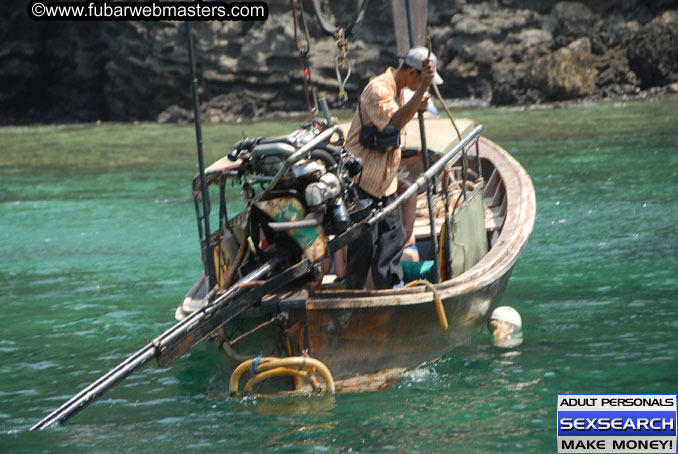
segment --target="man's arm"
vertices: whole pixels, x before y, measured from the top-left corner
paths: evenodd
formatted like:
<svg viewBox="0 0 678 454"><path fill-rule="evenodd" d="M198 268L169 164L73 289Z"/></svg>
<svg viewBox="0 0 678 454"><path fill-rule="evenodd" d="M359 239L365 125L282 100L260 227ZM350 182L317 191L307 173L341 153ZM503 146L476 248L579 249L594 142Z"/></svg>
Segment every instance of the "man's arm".
<svg viewBox="0 0 678 454"><path fill-rule="evenodd" d="M422 66L421 81L413 95L407 102L394 113L389 122L389 124L394 126L401 130L405 127L408 122L412 119L418 110L425 110L428 100L427 92L433 77L435 69L427 58Z"/></svg>

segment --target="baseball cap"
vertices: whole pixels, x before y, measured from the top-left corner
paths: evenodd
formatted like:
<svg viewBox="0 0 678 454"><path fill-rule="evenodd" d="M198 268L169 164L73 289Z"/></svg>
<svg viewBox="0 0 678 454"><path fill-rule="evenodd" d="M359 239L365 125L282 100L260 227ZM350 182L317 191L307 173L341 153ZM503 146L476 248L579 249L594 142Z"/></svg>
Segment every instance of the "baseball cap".
<svg viewBox="0 0 678 454"><path fill-rule="evenodd" d="M409 66L421 71L422 67L422 62L428 57L433 65L434 69L436 68L437 64L437 57L431 52L429 58L429 50L425 47L419 46L413 48L409 50L405 58L404 62ZM437 85L441 85L443 82L443 80L438 73L436 69L435 71L433 81Z"/></svg>

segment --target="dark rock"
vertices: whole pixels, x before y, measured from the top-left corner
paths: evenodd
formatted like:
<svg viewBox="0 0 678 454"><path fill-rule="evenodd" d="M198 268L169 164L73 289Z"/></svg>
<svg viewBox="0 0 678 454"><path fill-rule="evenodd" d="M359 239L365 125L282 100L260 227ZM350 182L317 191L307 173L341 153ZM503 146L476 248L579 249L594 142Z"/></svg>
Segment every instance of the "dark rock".
<svg viewBox="0 0 678 454"><path fill-rule="evenodd" d="M593 64L594 58L591 52L590 41L585 37L577 40L549 55L537 59L528 73L530 86L542 90L543 96L547 101L554 101L579 98L594 94L596 89L596 79L598 71Z"/></svg>
<svg viewBox="0 0 678 454"><path fill-rule="evenodd" d="M240 122L246 119L263 117L268 114L266 107L277 97L277 93L264 93L245 90L226 94L217 95L200 106L200 114L201 122L208 123ZM195 121L193 109L185 109L177 105L172 105L164 110L155 118L158 123L187 123Z"/></svg>
<svg viewBox="0 0 678 454"><path fill-rule="evenodd" d="M164 110L155 118L158 123L168 123L185 124L193 121L194 116L193 112L182 108L175 104L168 107Z"/></svg>
<svg viewBox="0 0 678 454"><path fill-rule="evenodd" d="M549 0L429 0L429 32L445 84L439 88L447 99L469 98L472 104L524 104L591 97L653 96L672 91L678 81L678 14L675 0L589 0L556 2ZM0 5L0 124L46 122L159 120L165 122L191 122L193 112L184 23L178 22L35 22L28 18L24 0L5 0ZM235 121L286 111L303 111L308 108L307 97L289 0L269 0L269 19L264 22L193 22L202 116L207 121ZM391 4L389 0L370 0L363 24L348 41L347 58L352 72L344 87L350 100L343 107L353 107L368 78L397 63ZM325 96L332 106L337 106L339 87L334 61L339 52L336 41L322 31L306 0L306 19L311 37L309 58L312 80L319 96ZM322 1L324 15L332 24L346 24L352 13L352 2ZM349 66L340 67L340 77L343 81ZM308 46L300 29L300 46Z"/></svg>
<svg viewBox="0 0 678 454"><path fill-rule="evenodd" d="M538 26L541 21L541 15L531 10L498 8L489 3L469 4L465 5L460 12L456 13L452 18L452 27L455 33L459 35L480 36L484 38L488 37L494 39L505 36L508 32L520 30L524 28Z"/></svg>
<svg viewBox="0 0 678 454"><path fill-rule="evenodd" d="M598 72L596 84L601 93L605 97L612 98L625 95L636 95L639 91L639 80L635 73L630 69L628 60L624 51L620 48L616 48L596 60L595 66Z"/></svg>
<svg viewBox="0 0 678 454"><path fill-rule="evenodd" d="M678 80L678 11L672 10L664 13L638 29L635 33L631 33L625 43L628 49L627 54L629 61L629 66L638 76L640 80L640 88L644 89L650 87L663 86Z"/></svg>
<svg viewBox="0 0 678 454"><path fill-rule="evenodd" d="M580 2L559 2L553 7L552 14L555 26L554 34L558 47L566 46L571 42L582 37L586 37L590 39L593 28L599 18L589 7Z"/></svg>

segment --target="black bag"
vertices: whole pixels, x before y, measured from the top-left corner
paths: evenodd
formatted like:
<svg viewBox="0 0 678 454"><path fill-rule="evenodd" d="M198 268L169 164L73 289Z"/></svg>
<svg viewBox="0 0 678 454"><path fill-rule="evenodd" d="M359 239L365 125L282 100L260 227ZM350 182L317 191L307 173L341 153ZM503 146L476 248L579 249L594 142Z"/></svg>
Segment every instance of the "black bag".
<svg viewBox="0 0 678 454"><path fill-rule="evenodd" d="M359 105L359 116L361 124L361 128L359 136L359 143L365 147L371 149L373 149L380 153L388 153L400 147L400 130L396 127L392 125L387 125L382 132L374 125L365 126L363 123L360 102Z"/></svg>
<svg viewBox="0 0 678 454"><path fill-rule="evenodd" d="M359 143L363 146L369 149L376 149L376 134L378 131L377 127L373 125L367 126L361 125L359 136Z"/></svg>

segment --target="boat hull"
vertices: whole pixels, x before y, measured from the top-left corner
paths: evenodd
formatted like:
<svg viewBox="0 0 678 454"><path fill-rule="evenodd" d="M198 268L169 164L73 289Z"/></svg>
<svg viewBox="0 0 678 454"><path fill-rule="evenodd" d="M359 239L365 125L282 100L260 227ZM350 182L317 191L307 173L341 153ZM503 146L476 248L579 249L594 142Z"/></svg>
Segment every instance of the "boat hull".
<svg viewBox="0 0 678 454"><path fill-rule="evenodd" d="M487 236L493 235L491 249L481 260L457 277L434 285L392 290L365 291L349 290L326 290L274 295L240 319L225 327L221 341L227 343L281 313L285 313L287 330L281 335L271 325L257 330L235 345L222 345L222 349L234 363L261 354L299 355L307 354L326 364L337 381L391 369L405 370L439 358L460 345L467 343L482 327L505 291L515 264L526 245L533 228L536 211L534 188L528 175L519 163L498 145L481 136L477 153L484 163L485 180L496 178L501 188L497 212L501 217L501 227ZM434 302L436 296L441 299L449 325L449 329L442 329ZM485 194L486 205L496 198Z"/></svg>
<svg viewBox="0 0 678 454"><path fill-rule="evenodd" d="M325 363L330 369L336 379L341 380L357 375L395 368L410 369L445 355L456 347L467 343L482 327L488 315L507 287L510 270L500 278L485 286L474 291L441 299L449 324L449 328L443 331L436 312L435 303L428 292L426 300L410 304L402 304L402 296L394 297L394 304L382 304L363 307L330 307L327 303L318 308L311 303L305 314L307 321L309 354Z"/></svg>

